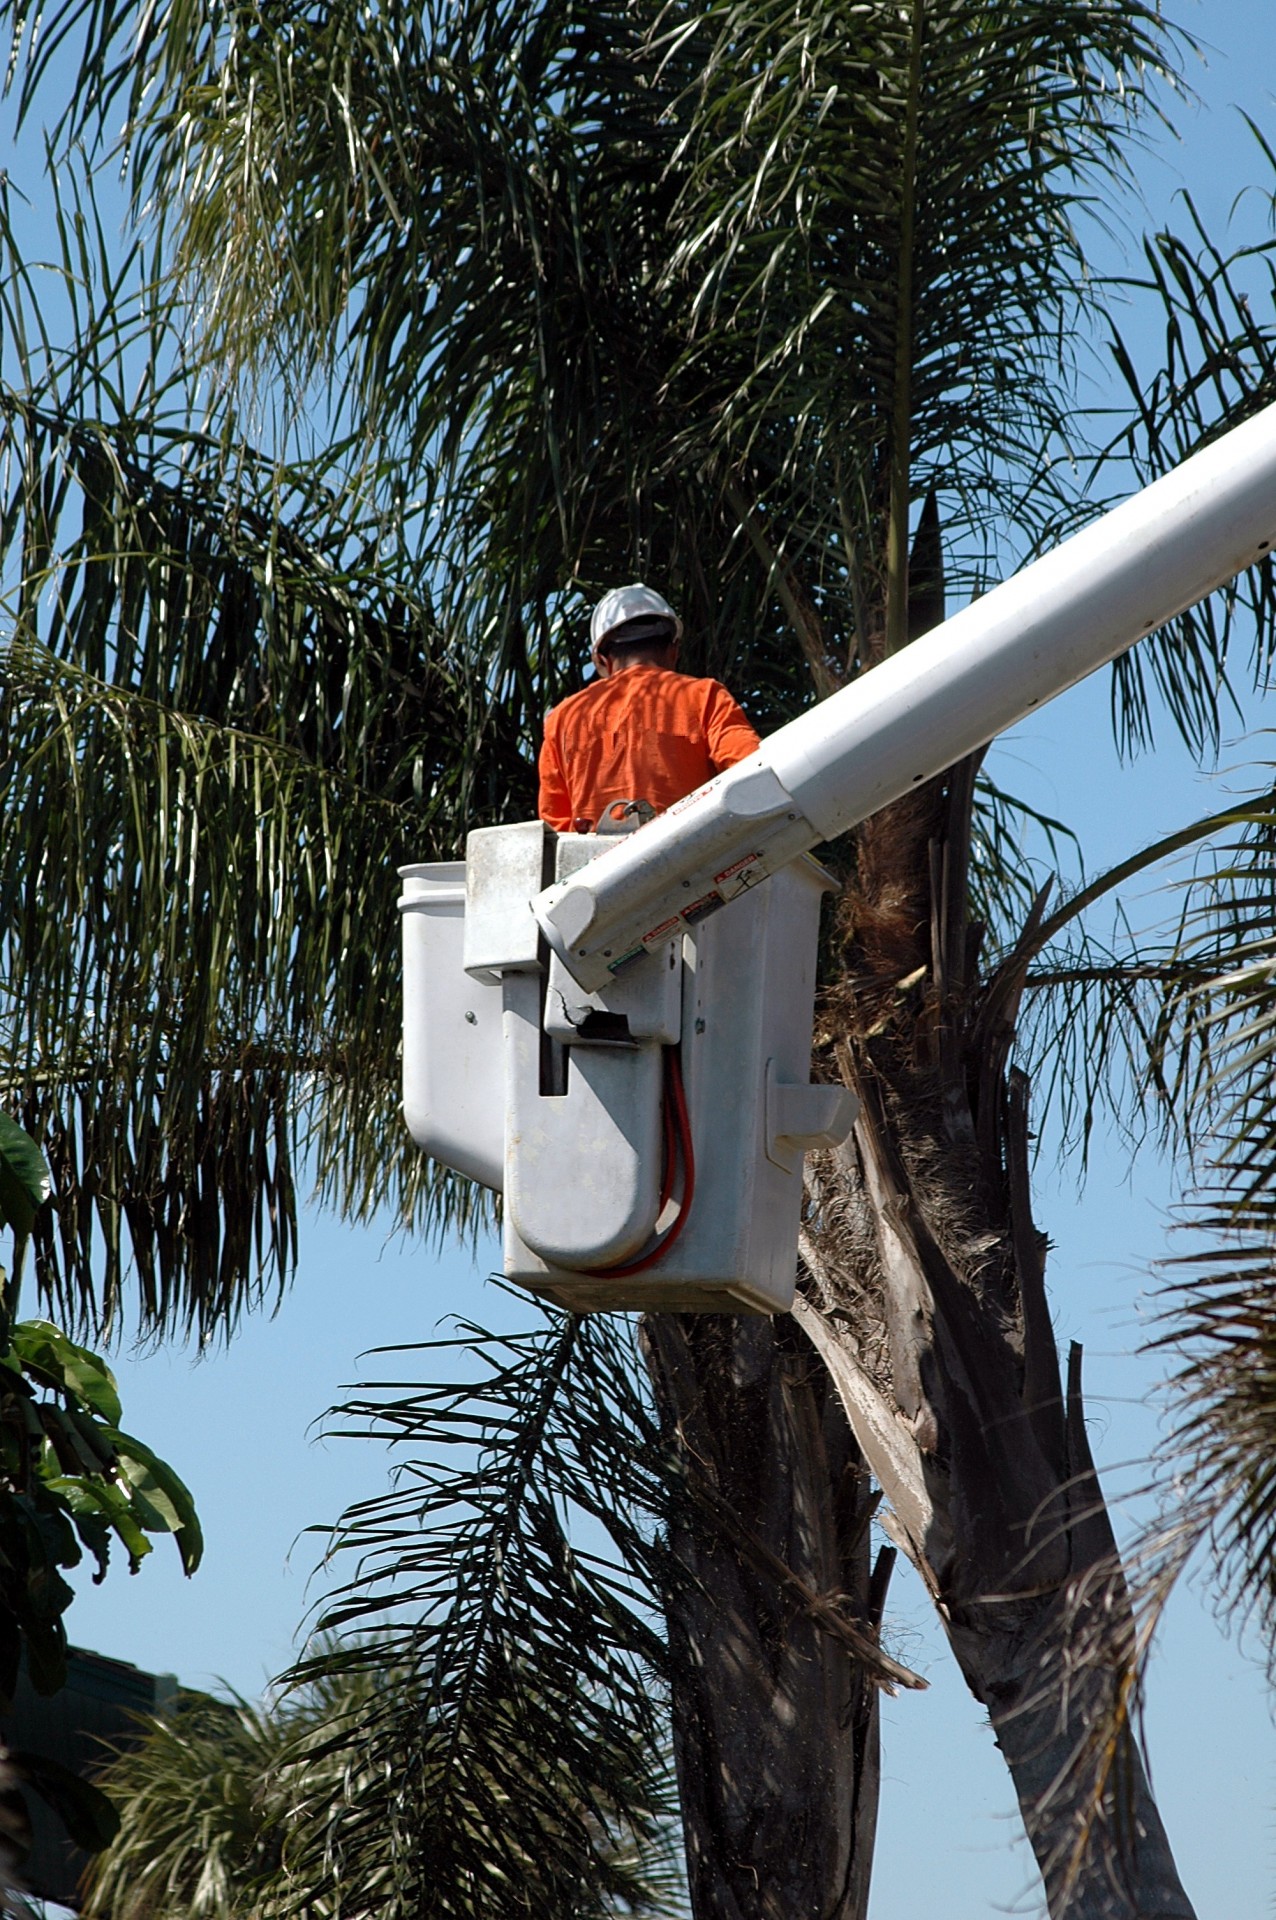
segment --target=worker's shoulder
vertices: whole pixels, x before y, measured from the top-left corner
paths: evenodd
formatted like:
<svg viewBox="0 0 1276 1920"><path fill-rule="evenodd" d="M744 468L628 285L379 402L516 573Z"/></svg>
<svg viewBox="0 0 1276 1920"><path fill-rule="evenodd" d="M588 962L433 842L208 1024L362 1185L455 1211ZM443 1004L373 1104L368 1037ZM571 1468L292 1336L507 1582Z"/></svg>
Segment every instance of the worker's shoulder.
<svg viewBox="0 0 1276 1920"><path fill-rule="evenodd" d="M694 681L695 686L702 691L704 697L721 697L734 701L735 697L724 683L716 678L702 677Z"/></svg>
<svg viewBox="0 0 1276 1920"><path fill-rule="evenodd" d="M680 696L687 708L701 715L706 725L715 725L740 717L742 710L736 697L724 683L715 678L682 676L685 692Z"/></svg>
<svg viewBox="0 0 1276 1920"><path fill-rule="evenodd" d="M566 696L549 710L546 716L546 726L560 721L565 717L572 716L595 704L606 687L606 683L598 678Z"/></svg>
<svg viewBox="0 0 1276 1920"><path fill-rule="evenodd" d="M703 711L720 700L735 703L727 688L715 678L689 675L679 670L647 666L633 667L605 679L597 678L570 694L550 710L545 720L549 730L613 712L620 714L646 708Z"/></svg>
<svg viewBox="0 0 1276 1920"><path fill-rule="evenodd" d="M719 699L733 700L733 696L722 682L712 677L692 675L681 671L656 669L650 676L652 686L668 697L691 704L703 705Z"/></svg>

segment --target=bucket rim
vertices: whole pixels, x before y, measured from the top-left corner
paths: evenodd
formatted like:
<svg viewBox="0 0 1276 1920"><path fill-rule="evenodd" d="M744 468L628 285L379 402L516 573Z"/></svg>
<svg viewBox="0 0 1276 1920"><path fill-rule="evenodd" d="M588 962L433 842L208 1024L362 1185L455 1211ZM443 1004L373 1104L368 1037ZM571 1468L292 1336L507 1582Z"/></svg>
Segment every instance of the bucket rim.
<svg viewBox="0 0 1276 1920"><path fill-rule="evenodd" d="M464 906L466 900L465 861L455 862L415 863L397 869L404 887L397 904L401 910Z"/></svg>

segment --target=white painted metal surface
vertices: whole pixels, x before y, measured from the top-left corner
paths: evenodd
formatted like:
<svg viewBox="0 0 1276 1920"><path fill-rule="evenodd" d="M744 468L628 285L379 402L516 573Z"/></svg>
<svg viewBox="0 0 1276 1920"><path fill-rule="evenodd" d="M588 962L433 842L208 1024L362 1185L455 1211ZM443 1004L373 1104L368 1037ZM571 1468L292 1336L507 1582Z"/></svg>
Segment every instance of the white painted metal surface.
<svg viewBox="0 0 1276 1920"><path fill-rule="evenodd" d="M540 980L511 975L505 990L505 1271L508 1278L522 1280L529 1265L538 1274L562 1267L572 1272L624 1263L642 1250L656 1229L660 1195L662 1047L654 1041L629 1046L587 1045L567 1049L562 1091L544 1087Z"/></svg>
<svg viewBox="0 0 1276 1920"><path fill-rule="evenodd" d="M682 955L682 1061L695 1159L695 1194L684 1229L667 1254L643 1272L616 1278L572 1248L554 1259L527 1244L508 1208L504 1250L506 1277L575 1310L786 1311L792 1302L802 1198L802 1156L807 1147L840 1143L854 1122L855 1099L845 1088L809 1084L820 901L832 883L815 861L799 860L749 895L732 914L714 918L685 937ZM588 1132L543 1165L545 1209L560 1236L572 1220L580 1234L594 1210L580 1205L591 1142ZM627 1056L613 1051L611 1097L631 1134L660 1111L642 1049ZM571 1049L571 1062L591 1065L610 1049ZM649 1150L660 1165L659 1143L648 1133ZM676 1209L659 1223L667 1229Z"/></svg>
<svg viewBox="0 0 1276 1920"><path fill-rule="evenodd" d="M514 971L542 972L540 932L529 905L546 881L558 875L546 870L547 844L542 822L533 820L495 829L477 830L467 835L466 860L461 866L465 889L464 968L477 979L495 982Z"/></svg>
<svg viewBox="0 0 1276 1920"><path fill-rule="evenodd" d="M565 1044L603 1044L614 1028L623 1021L627 1038L676 1044L681 1037L681 925L676 938L665 939L617 974L608 974L601 993L587 993L555 954L550 954L543 1023L546 1034ZM600 837L595 835L558 834L556 850L556 877L568 878L598 856ZM535 928L528 900L526 910Z"/></svg>
<svg viewBox="0 0 1276 1920"><path fill-rule="evenodd" d="M833 883L814 861L801 858L748 895L736 911L664 942L587 997L561 968L528 958L529 896L551 851L559 874L570 874L609 841L591 836L552 836L536 823L471 834L468 895L464 863L404 868L404 1109L413 1138L439 1161L504 1192L504 1261L507 1277L570 1308L783 1311L792 1302L804 1151L843 1140L854 1119L854 1099L845 1089L809 1082L820 902ZM665 1052L679 1042L695 1168L695 1196L676 1239L664 1239L686 1199L684 1160L667 1167L663 1106L670 1099ZM659 1258L633 1275L608 1272L658 1249ZM662 1186L668 1173L671 1192L662 1214Z"/></svg>
<svg viewBox="0 0 1276 1920"><path fill-rule="evenodd" d="M440 1162L498 1191L504 1176L504 1079L502 1063L502 985L472 978L463 971L465 908L465 862L412 865L399 869L404 889L400 900L404 968L403 1109L413 1141Z"/></svg>
<svg viewBox="0 0 1276 1920"><path fill-rule="evenodd" d="M540 894L534 909L550 945L584 987L595 988L636 947L669 938L672 923L703 915L822 839L833 837L977 748L1261 557L1276 539L1276 410L1272 407L1243 424L883 664L776 732L754 754L606 852L579 875Z"/></svg>

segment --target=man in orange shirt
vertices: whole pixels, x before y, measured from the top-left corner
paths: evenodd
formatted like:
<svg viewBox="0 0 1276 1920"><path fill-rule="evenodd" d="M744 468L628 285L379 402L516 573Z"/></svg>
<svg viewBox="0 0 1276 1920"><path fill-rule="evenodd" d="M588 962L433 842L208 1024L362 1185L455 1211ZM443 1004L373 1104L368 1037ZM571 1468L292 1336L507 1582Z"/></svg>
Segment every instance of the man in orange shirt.
<svg viewBox="0 0 1276 1920"><path fill-rule="evenodd" d="M539 816L558 831L595 832L608 809L618 802L638 802L641 817L661 812L725 768L743 759L759 745L759 737L730 693L718 680L693 678L675 670L683 626L661 594L639 583L611 590L596 606L591 622L591 650L598 677L547 714L540 758ZM614 827L625 823L613 817L607 824Z"/></svg>

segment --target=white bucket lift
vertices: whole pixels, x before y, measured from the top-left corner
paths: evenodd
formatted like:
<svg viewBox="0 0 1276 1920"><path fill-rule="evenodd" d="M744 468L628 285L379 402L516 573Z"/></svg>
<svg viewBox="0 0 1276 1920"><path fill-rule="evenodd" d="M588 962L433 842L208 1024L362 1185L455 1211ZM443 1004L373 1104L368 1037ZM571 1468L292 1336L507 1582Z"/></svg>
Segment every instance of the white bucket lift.
<svg viewBox="0 0 1276 1920"><path fill-rule="evenodd" d="M714 917L639 954L597 993L585 993L544 945L530 905L545 883L564 880L614 842L606 836L556 835L535 822L471 834L465 862L403 869L405 982L404 1107L413 1139L436 1158L504 1193L506 1277L575 1310L632 1308L785 1311L792 1301L805 1149L845 1139L855 1116L854 1097L841 1086L811 1085L809 1075L819 909L833 882L812 859L800 859Z"/></svg>
<svg viewBox="0 0 1276 1920"><path fill-rule="evenodd" d="M859 679L777 731L757 751L628 836L554 836L538 822L472 833L465 863L404 868L405 1112L415 1141L446 1164L505 1193L505 1273L568 1307L785 1311L793 1295L803 1150L846 1137L855 1106L845 1089L808 1084L819 900L832 883L805 854L954 763L1265 555L1276 541L1276 407L1269 407Z"/></svg>

